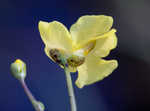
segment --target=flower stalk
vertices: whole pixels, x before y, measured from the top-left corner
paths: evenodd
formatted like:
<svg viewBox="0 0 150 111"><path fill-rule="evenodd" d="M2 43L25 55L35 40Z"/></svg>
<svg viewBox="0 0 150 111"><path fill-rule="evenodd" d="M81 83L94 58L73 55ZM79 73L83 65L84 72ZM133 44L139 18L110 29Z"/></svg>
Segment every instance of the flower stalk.
<svg viewBox="0 0 150 111"><path fill-rule="evenodd" d="M59 57L59 59L60 59L62 64L63 64L66 77L67 86L68 90L68 92L70 99L71 111L77 111L77 109L75 97L74 91L72 83L71 74L69 70L67 62L65 58L65 56L64 58L61 54Z"/></svg>
<svg viewBox="0 0 150 111"><path fill-rule="evenodd" d="M69 95L70 99L71 111L77 111L77 109L75 97L73 88L71 76L69 71L67 67L64 68L65 72L66 78L68 90Z"/></svg>

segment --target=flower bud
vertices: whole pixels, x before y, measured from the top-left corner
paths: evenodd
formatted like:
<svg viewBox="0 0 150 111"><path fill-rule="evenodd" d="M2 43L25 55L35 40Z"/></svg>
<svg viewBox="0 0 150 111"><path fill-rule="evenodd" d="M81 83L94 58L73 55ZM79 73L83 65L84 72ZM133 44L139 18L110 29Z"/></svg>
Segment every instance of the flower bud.
<svg viewBox="0 0 150 111"><path fill-rule="evenodd" d="M23 79L24 80L26 76L26 65L22 60L18 59L13 63L12 62L10 69L12 74L16 79L21 80Z"/></svg>

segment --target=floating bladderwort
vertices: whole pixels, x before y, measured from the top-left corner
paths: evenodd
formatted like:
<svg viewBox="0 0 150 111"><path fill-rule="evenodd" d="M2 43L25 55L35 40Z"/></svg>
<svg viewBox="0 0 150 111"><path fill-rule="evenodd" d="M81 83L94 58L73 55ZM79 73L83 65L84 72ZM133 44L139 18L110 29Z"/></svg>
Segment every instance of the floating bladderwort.
<svg viewBox="0 0 150 111"><path fill-rule="evenodd" d="M71 77L70 72L74 72L78 71L78 77L76 81L76 83L77 87L82 88L85 86L92 84L99 81L103 79L109 75L117 68L118 64L116 60L104 60L103 58L107 56L113 48L114 49L117 45L116 29L111 29L111 28L113 24L113 18L109 16L101 15L87 15L79 18L77 22L71 26L70 31L68 31L66 27L64 25L57 21L49 22L40 21L39 24L39 29L41 37L45 45L45 52L48 57L52 60L60 65L60 67L64 69L66 76L67 85L70 98L71 110L72 111L77 111L77 108L73 89ZM19 80L23 87L25 92L27 95L36 111L44 111L44 104L39 101L37 101L28 88L25 82L26 74L26 65L22 60L18 59L13 63L11 65L11 72L14 77L18 80Z"/></svg>
<svg viewBox="0 0 150 111"><path fill-rule="evenodd" d="M45 52L48 57L52 60L60 65L65 70L67 83L71 106L71 111L75 111L77 110L75 100L71 77L70 72L74 72L78 71L78 77L76 81L76 83L77 87L82 88L87 85L89 85L99 81L103 79L109 75L117 68L118 64L116 60L104 60L103 58L109 55L110 51L115 48L116 48L117 44L116 29L111 29L111 28L113 24L113 18L109 16L101 15L87 15L79 18L76 23L72 25L69 31L67 29L63 24L57 21L48 22L40 21L39 24L39 29L41 37L45 45Z"/></svg>
<svg viewBox="0 0 150 111"><path fill-rule="evenodd" d="M16 79L20 81L21 84L24 89L24 90L32 104L36 111L44 111L45 108L44 107L43 103L42 103L39 101L37 101L28 88L25 82L26 74L26 65L22 60L18 59L13 63L12 62L11 67L10 70L11 68L11 73Z"/></svg>

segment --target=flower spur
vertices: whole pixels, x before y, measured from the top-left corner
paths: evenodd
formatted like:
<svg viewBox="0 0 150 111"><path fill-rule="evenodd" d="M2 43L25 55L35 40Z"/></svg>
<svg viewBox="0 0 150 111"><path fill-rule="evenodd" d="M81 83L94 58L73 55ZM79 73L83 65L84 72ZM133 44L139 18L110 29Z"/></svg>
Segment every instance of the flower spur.
<svg viewBox="0 0 150 111"><path fill-rule="evenodd" d="M109 16L101 15L87 15L79 18L76 23L71 26L70 31L68 31L66 27L61 23L56 21L50 22L39 21L39 29L41 37L45 45L45 52L48 57L52 60L57 63L63 68L64 68L64 64L61 62L60 57L62 57L65 59L69 69L72 73L78 71L78 77L76 81L76 85L80 88L85 87L83 86L88 85L96 82L101 80L111 74L113 70L117 68L118 64L116 60L104 60L103 58L107 56L110 52L112 49L116 48L117 44L116 29L111 29L113 22L113 18Z"/></svg>

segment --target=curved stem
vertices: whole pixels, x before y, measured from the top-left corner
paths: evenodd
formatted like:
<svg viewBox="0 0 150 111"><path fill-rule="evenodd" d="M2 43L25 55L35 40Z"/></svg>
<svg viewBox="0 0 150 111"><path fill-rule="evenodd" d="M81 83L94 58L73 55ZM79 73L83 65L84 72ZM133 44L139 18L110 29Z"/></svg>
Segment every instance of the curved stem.
<svg viewBox="0 0 150 111"><path fill-rule="evenodd" d="M21 84L24 90L30 101L36 100L35 99L35 98L30 91L26 84L24 80L21 80Z"/></svg>
<svg viewBox="0 0 150 111"><path fill-rule="evenodd" d="M67 67L64 68L65 71L67 84L69 96L70 97L71 111L77 111L76 102L73 88L72 83L72 81L70 73Z"/></svg>
<svg viewBox="0 0 150 111"><path fill-rule="evenodd" d="M24 80L22 80L24 79L20 80L22 86L25 92L32 104L36 111L44 111L44 105L39 101L37 101L30 91L26 84Z"/></svg>

